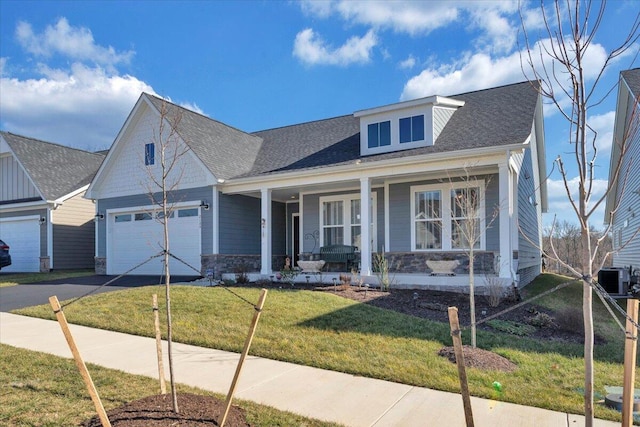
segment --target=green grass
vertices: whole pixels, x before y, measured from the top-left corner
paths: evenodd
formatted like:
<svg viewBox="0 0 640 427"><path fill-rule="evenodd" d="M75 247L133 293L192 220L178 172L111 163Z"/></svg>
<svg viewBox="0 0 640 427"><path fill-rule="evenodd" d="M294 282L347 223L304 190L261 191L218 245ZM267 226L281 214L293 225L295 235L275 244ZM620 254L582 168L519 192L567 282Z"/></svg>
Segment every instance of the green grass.
<svg viewBox="0 0 640 427"><path fill-rule="evenodd" d="M85 270L64 270L42 273L12 273L0 275L0 287L4 287L13 286L21 284L32 283L74 277L79 277L95 275L95 271L92 269L87 269Z"/></svg>
<svg viewBox="0 0 640 427"><path fill-rule="evenodd" d="M4 345L0 346L0 425L23 426L50 426L75 425L96 415L95 409L77 369L72 360ZM88 368L106 411L113 409L131 401L159 393L159 387L156 380L146 377L127 374L120 371L112 370L89 364ZM248 422L257 426L284 426L327 427L336 425L306 418L269 407L242 400L234 400L234 404L245 409ZM194 393L202 395L213 395L224 400L224 396L185 386L177 386L180 393Z"/></svg>
<svg viewBox="0 0 640 427"><path fill-rule="evenodd" d="M270 289L251 350L253 355L408 384L455 392L460 392L456 366L436 354L443 345L451 345L449 326L370 306L322 292ZM478 330L478 345L508 358L519 366L517 372L509 373L468 369L469 386L473 395L578 414L583 412L583 398L580 391L584 384L582 345L553 342L539 342L530 338ZM222 288L175 286L171 291L175 341L236 352L241 351L253 313L251 306ZM163 301L164 287L150 286L90 296L65 308L67 319L72 323L146 336L153 336L153 321L151 309L152 294L156 292ZM622 385L623 335L618 333L606 345L596 346L595 391L604 393L604 385ZM15 311L22 314L53 319L49 305ZM257 301L260 290L252 288L234 288L233 292L250 301ZM597 404L596 416L619 421L620 414ZM545 274L542 288L551 286L562 278ZM503 391L498 395L492 387L494 380L503 384ZM467 330L463 334L463 343L471 342Z"/></svg>

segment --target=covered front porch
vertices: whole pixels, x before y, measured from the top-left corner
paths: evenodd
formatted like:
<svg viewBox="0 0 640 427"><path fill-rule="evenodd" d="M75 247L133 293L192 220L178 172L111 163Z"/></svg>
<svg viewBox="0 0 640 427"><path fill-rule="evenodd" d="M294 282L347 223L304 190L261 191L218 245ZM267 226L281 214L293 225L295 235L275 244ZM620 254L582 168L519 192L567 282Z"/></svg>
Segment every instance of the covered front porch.
<svg viewBox="0 0 640 427"><path fill-rule="evenodd" d="M465 179L471 176L482 195L481 239L475 252L474 271L480 282L486 277L498 278L506 287L517 281L517 258L518 234L514 213L517 209L517 199L514 195L517 178L508 157L501 153L474 159L473 174L469 175L464 159L406 164L392 168L378 168L367 170L359 163L332 170L330 175L306 172L295 176L270 177L257 188L255 182L226 183L215 205L228 205L222 199L245 198L253 207L250 219L245 216L244 220L252 229L244 237L260 246L255 253L232 253L224 249L222 242L214 242L218 252L202 257L202 271L213 270L216 278L233 279L241 272L251 280L275 280L286 267L297 268L299 259L321 259L320 252L323 247L338 244L357 248L357 263L353 265L329 263L320 273L304 271L295 274L294 282L318 281L329 284L355 269L364 282L372 286L378 286L375 261L376 254L386 257L395 286L437 289L468 289L469 277L468 251L458 246L447 218L451 218L450 209L455 189L469 187ZM437 194L440 226L434 238L434 227L425 222L419 211L432 208L417 206L426 193ZM458 261L449 273L429 265L426 261ZM227 213L221 208L217 214L223 217ZM485 222L493 214L495 221Z"/></svg>

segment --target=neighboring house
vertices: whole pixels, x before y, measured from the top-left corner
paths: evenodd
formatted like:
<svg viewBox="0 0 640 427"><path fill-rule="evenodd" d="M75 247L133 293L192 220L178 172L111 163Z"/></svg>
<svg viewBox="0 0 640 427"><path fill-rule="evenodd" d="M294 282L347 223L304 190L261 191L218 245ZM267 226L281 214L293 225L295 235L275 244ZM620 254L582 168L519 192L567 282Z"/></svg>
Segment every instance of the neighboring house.
<svg viewBox="0 0 640 427"><path fill-rule="evenodd" d="M159 222L153 220L158 208L150 199L149 176L158 174L160 146L154 136L162 116L167 130L171 119L177 117L178 150L188 149L171 181L176 187L169 195L177 211L170 223L170 252L196 269L172 259L170 271L178 275L214 270L216 276L241 271L268 278L283 268L287 256L296 262L299 253L318 252L320 247L337 244L358 246L361 274L373 282L373 254L385 252L397 284L439 287L467 285L468 262L455 229L453 205L455 198L471 193L481 195L482 213L478 215L481 237L476 249L476 275L499 276L504 284L526 284L540 273L541 213L546 210L545 162L542 104L534 82L522 83L446 97L434 96L364 110L344 116L251 133L244 132L147 94L142 94L114 142L111 149L87 191L104 220L97 222L97 272L117 275L162 252ZM455 277L431 276L426 260L460 260ZM135 270L134 274L161 273L159 257ZM345 265L329 265L331 271L345 270Z"/></svg>
<svg viewBox="0 0 640 427"><path fill-rule="evenodd" d="M605 219L605 224L611 224L613 249L614 253L612 263L614 267L640 268L640 106L640 69L634 69L621 72L617 99L614 138L611 154L609 182L613 185L607 199ZM617 165L620 165L620 177L617 181L613 179Z"/></svg>
<svg viewBox="0 0 640 427"><path fill-rule="evenodd" d="M95 208L92 202L82 196L105 156L5 132L0 132L0 238L11 247L12 266L3 268L1 272L44 272L54 269L94 268L95 239L94 222Z"/></svg>

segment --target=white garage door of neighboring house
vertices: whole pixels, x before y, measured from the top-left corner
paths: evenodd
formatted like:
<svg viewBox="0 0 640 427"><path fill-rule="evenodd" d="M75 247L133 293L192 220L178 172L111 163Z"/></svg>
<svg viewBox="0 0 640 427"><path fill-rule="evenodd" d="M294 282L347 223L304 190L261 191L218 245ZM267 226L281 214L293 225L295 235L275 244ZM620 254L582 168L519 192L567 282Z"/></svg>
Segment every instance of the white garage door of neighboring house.
<svg viewBox="0 0 640 427"><path fill-rule="evenodd" d="M107 274L122 274L152 256L162 251L163 243L163 226L155 217L157 213L152 214L144 211L110 214L108 219L109 247L109 253L107 261ZM201 240L199 207L177 209L172 213L169 222L169 242L170 252L200 271L200 265ZM163 273L163 257L157 257L128 274L141 275L159 275ZM181 262L170 258L170 275L198 275L198 273Z"/></svg>
<svg viewBox="0 0 640 427"><path fill-rule="evenodd" d="M26 216L24 217L17 217L0 219L0 238L10 247L9 251L13 262L10 266L2 268L2 272L39 272L40 266L40 231L39 216Z"/></svg>

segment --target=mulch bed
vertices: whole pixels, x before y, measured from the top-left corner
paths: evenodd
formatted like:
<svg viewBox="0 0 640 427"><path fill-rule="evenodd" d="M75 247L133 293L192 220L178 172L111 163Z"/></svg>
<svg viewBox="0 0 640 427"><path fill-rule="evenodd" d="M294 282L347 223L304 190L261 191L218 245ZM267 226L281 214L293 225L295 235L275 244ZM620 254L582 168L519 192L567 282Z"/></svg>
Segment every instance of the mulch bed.
<svg viewBox="0 0 640 427"><path fill-rule="evenodd" d="M173 412L172 398L170 394L150 396L127 404L106 413L113 427L207 427L218 426L225 409L225 402L210 396L205 396L183 393L177 394L179 414ZM247 427L251 425L246 422L244 411L236 406L232 406L225 422L226 427ZM80 425L83 427L102 427L100 419L96 416Z"/></svg>

